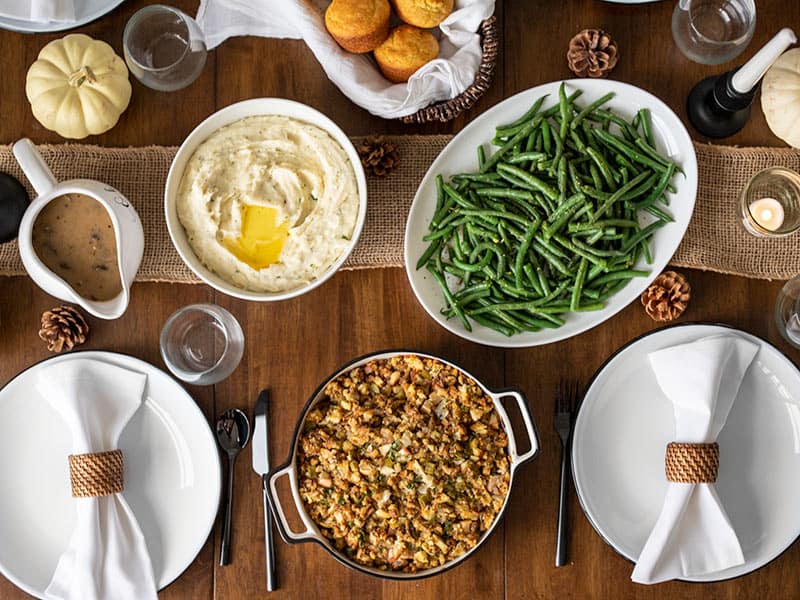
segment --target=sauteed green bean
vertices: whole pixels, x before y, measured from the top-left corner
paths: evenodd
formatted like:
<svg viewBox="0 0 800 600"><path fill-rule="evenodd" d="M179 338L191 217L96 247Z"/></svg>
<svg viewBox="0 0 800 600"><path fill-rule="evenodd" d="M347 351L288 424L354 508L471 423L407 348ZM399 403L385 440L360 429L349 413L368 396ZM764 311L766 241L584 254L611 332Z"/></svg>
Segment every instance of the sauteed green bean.
<svg viewBox="0 0 800 600"><path fill-rule="evenodd" d="M497 148L489 157L483 145L478 148L478 172L458 174L446 181L437 175L437 206L425 240L430 242L415 268L426 268L441 286L446 306L442 312L448 317L458 317L469 332L473 321L508 335L564 325L567 313L597 310L634 277L646 277L649 271L634 268L640 257L652 263L649 241L656 229L673 220L667 208L667 193L675 189L670 182L680 167L655 150L649 110L641 109L631 123L603 106L613 98L613 92L583 106L578 105L579 90L568 95L562 82L557 103L542 111L546 96L539 98L517 121L497 127L492 144ZM651 222L643 227L638 216L648 212Z"/></svg>

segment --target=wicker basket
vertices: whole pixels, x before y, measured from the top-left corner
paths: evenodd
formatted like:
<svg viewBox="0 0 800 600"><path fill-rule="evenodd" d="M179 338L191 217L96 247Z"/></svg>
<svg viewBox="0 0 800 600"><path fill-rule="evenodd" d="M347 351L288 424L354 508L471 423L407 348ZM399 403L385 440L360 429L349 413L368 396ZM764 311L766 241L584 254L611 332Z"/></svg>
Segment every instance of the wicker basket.
<svg viewBox="0 0 800 600"><path fill-rule="evenodd" d="M481 23L480 29L482 50L482 56L478 71L472 84L458 96L449 100L433 104L421 109L415 113L401 118L404 123L446 122L452 120L462 112L468 109L486 92L492 82L499 47L495 16L492 16Z"/></svg>

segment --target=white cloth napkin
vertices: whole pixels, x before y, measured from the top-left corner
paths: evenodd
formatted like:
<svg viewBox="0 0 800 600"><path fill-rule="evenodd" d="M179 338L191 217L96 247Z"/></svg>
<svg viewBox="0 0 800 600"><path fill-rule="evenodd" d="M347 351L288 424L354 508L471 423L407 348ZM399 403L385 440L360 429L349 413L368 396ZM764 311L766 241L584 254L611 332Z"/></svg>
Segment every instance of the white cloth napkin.
<svg viewBox="0 0 800 600"><path fill-rule="evenodd" d="M157 596L152 566L143 536L135 516L121 494L95 498L75 498L77 509L76 525L68 545L61 557L46 592L46 598L68 600L155 600ZM37 388L66 422L72 434L72 454L116 450L121 431L141 405L147 375L91 359L75 358L57 362L41 370ZM69 477L64 456L65 477Z"/></svg>
<svg viewBox="0 0 800 600"><path fill-rule="evenodd" d="M724 334L656 351L649 355L650 363L662 390L674 406L676 432L674 442L710 443L716 440L727 419L745 373L759 349L758 345L733 334ZM737 537L712 484L669 483L661 513L640 555L632 576L634 582L651 584L677 578L713 573L744 563L744 557ZM720 463L726 459L722 453Z"/></svg>
<svg viewBox="0 0 800 600"><path fill-rule="evenodd" d="M68 22L75 21L76 17L75 13L74 0L0 0L0 17L39 22Z"/></svg>
<svg viewBox="0 0 800 600"><path fill-rule="evenodd" d="M386 80L368 55L351 54L340 48L325 28L323 15L326 2L313 2L309 0L201 0L197 20L205 35L208 48L214 48L230 36L253 35L265 37L303 39L317 58L329 79L353 102L380 117L392 119L411 114L434 102L447 100L460 94L474 81L481 59L480 36L476 33L481 22L493 14L495 0L455 0L454 11L438 26L441 31L439 57L418 70L407 83L393 84Z"/></svg>

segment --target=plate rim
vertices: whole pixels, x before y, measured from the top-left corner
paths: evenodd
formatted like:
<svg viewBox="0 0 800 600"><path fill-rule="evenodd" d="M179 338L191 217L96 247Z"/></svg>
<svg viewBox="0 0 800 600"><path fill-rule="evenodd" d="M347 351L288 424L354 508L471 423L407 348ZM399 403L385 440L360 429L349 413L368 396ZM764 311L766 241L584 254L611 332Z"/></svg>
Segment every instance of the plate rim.
<svg viewBox="0 0 800 600"><path fill-rule="evenodd" d="M620 354L627 349L645 338L673 329L703 326L717 327L731 331L745 334L757 339L760 343L769 347L773 350L800 374L800 369L786 354L763 336L754 334L726 323L711 321L688 321L664 326L638 335L628 341L614 351L597 369L584 388L580 403L575 418L576 423L583 406L583 401L587 392L610 363ZM636 561L623 554L599 529L587 510L584 500L579 491L575 474L575 458L574 447L570 446L570 472L578 501L582 512L600 539L604 542L619 556L629 563L635 565ZM694 584L709 584L735 580L749 575L766 567L780 558L800 540L800 529L796 536L776 555L765 562L749 570L742 573L716 579L700 579L676 578L672 581Z"/></svg>
<svg viewBox="0 0 800 600"><path fill-rule="evenodd" d="M699 171L694 143L688 129L673 108L653 93L643 88L626 82L615 80L597 80L581 78L566 78L542 83L520 91L496 104L477 116L452 138L437 155L421 179L409 209L404 230L403 249L404 267L407 278L417 301L433 321L449 332L465 340L492 347L507 348L529 348L562 341L582 334L610 320L635 301L635 297L625 304L621 305L600 321L590 325L573 333L559 333L548 339L520 339L525 333L503 339L493 340L481 339L474 331L470 332L463 329L459 322L455 321L456 325L450 325L451 321L440 319L436 314L438 310L424 303L417 288L415 262L417 257L410 257L411 216L420 210L421 189L436 177L435 165L441 171L439 163L443 154L469 132L476 122L502 105L507 104L520 97L538 90L540 94L553 94L543 88L552 88L562 83L576 87L598 85L603 82L617 88L617 92L624 90L645 95L665 109L667 115L673 117L679 129L669 128L689 142L684 149L687 154L681 167L694 174L693 184L687 190L687 196L691 196L691 210L683 226L673 250L660 269L651 268L651 275L640 280L651 283L660 272L666 269L685 236L695 209L699 184ZM534 336L543 332L529 332Z"/></svg>
<svg viewBox="0 0 800 600"><path fill-rule="evenodd" d="M89 349L72 350L67 354L46 357L31 364L19 371L0 387L0 396L8 386L33 369L49 361L61 361L68 360L82 356L88 358L95 355L102 360L103 357L120 357L124 360L131 360L144 365L148 368L157 371L181 389L191 402L189 403L190 409L196 411L208 426L208 421L197 403L191 395L176 378L166 371L132 354L113 351ZM206 534L199 545L193 549L193 555L186 565L177 572L173 578L158 588L159 592L169 587L179 579L195 561L212 532L218 515L218 509L215 510ZM213 504L218 507L222 489L221 461L210 425L207 432L212 442L214 450L213 454L215 467L214 471L218 476L216 500ZM0 561L0 574L19 589L36 598L43 598L28 584L11 575L4 564Z"/></svg>
<svg viewBox="0 0 800 600"><path fill-rule="evenodd" d="M78 28L89 24L103 17L121 5L126 0L107 0L106 4L101 8L71 22L50 22L38 23L5 17L0 16L0 29L3 29L20 33L29 34L62 32ZM41 27L31 27L24 24L29 23L43 26Z"/></svg>

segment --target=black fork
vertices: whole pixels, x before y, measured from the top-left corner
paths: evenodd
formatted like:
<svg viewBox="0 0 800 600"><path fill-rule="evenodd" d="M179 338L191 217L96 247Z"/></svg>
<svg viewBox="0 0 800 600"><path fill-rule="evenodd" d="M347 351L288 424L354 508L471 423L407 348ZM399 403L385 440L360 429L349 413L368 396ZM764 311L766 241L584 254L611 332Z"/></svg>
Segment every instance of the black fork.
<svg viewBox="0 0 800 600"><path fill-rule="evenodd" d="M566 525L567 511L566 497L569 481L569 459L571 438L575 414L578 406L580 386L578 380L568 380L562 379L559 383L556 395L554 422L554 427L561 440L562 451L557 532L557 540L555 566L559 567L567 564L568 534Z"/></svg>

